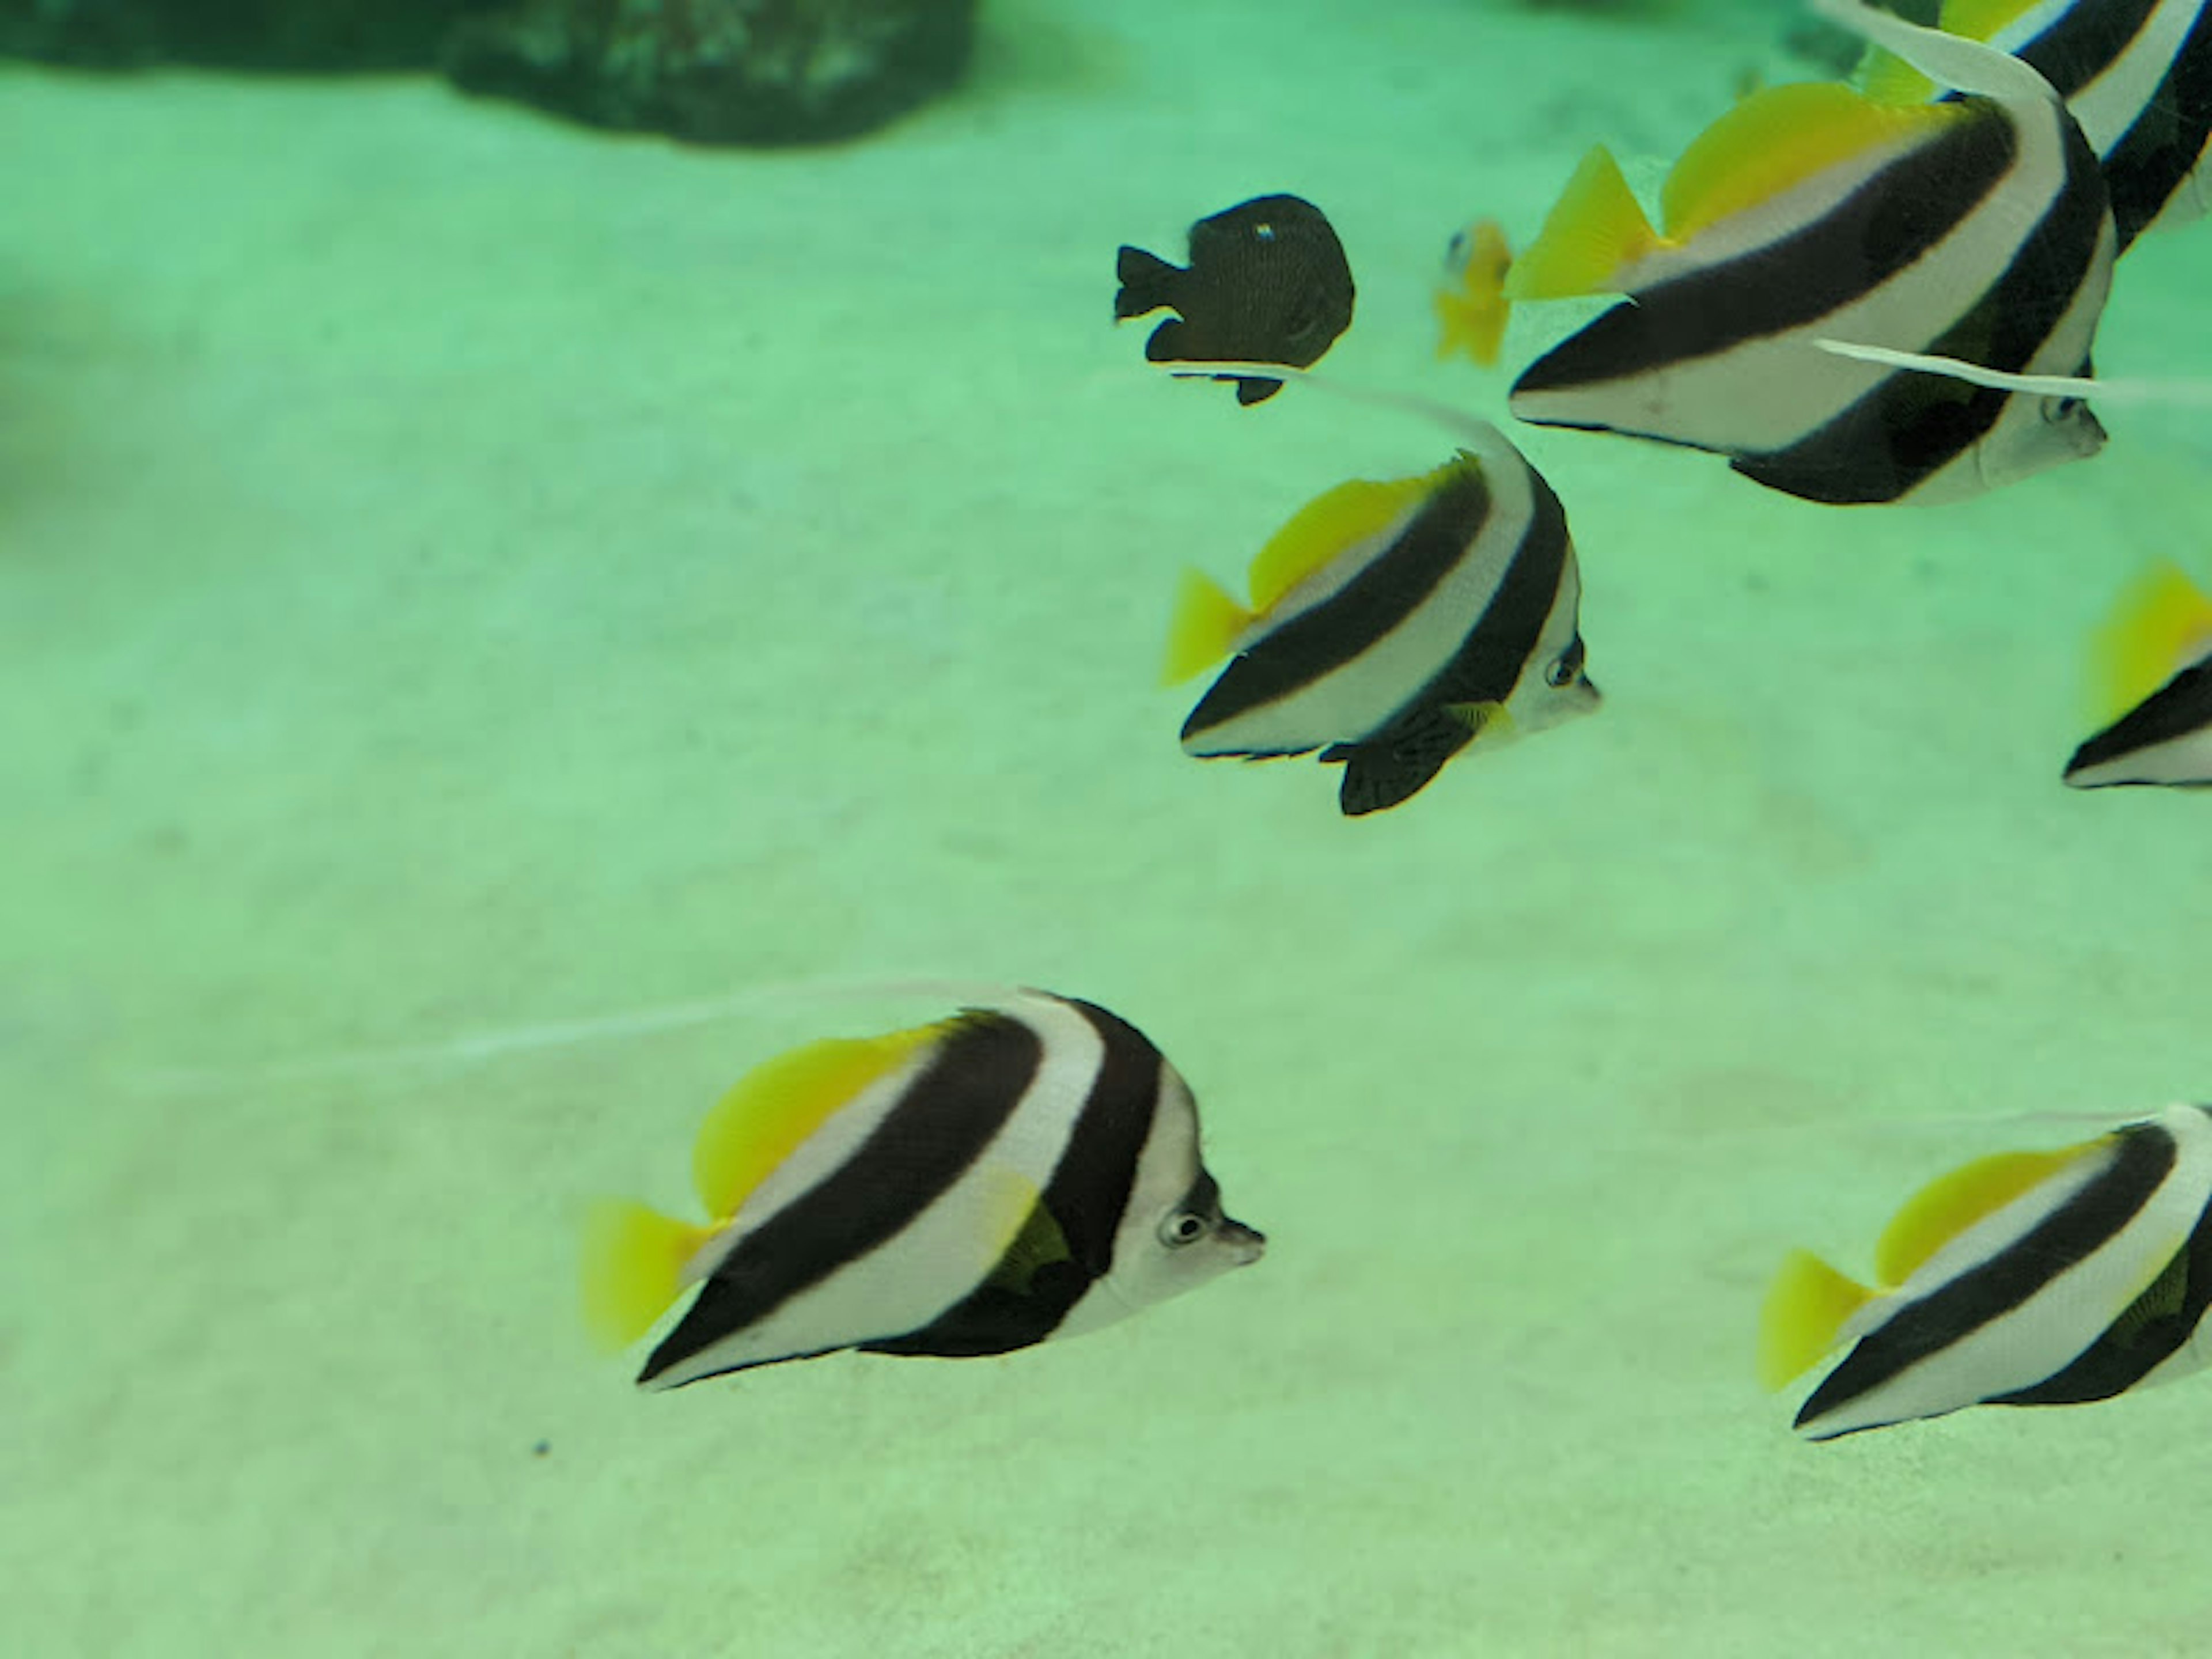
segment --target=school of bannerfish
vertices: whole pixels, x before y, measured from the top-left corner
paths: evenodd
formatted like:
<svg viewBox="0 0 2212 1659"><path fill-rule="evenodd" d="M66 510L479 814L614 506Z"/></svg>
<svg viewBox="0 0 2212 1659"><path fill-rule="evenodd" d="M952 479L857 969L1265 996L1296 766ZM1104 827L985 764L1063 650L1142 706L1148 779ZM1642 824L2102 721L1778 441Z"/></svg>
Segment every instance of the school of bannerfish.
<svg viewBox="0 0 2212 1659"><path fill-rule="evenodd" d="M2100 453L2092 348L2118 258L2136 240L2203 215L2212 128L2212 0L1947 0L1935 29L1846 0L1809 0L1868 46L1856 78L1754 90L1695 138L1666 174L1655 223L1602 145L1584 158L1533 241L1516 256L1493 221L1456 235L1434 296L1440 352L1494 364L1514 306L1620 296L1519 373L1508 406L1517 419L1709 451L1755 483L1813 502L1867 506L1956 502ZM1089 1329L1261 1258L1262 1235L1229 1218L1200 1156L1196 1101L1177 1071L1135 1027L1090 1002L1010 988L928 1027L810 1044L757 1067L708 1117L694 1155L702 1224L611 1200L593 1211L584 1258L586 1322L610 1347L639 1340L690 1293L638 1378L651 1389L839 1350L953 1358L1000 1353ZM1578 623L1582 574L1560 498L1502 432L1484 421L1331 383L1309 371L1352 320L1352 270L1324 215L1299 198L1273 194L1198 220L1187 269L1125 246L1115 320L1171 308L1146 353L1172 373L1231 383L1248 408L1295 382L1434 414L1461 441L1440 465L1407 478L1340 483L1302 507L1253 557L1245 601L1194 570L1185 577L1164 652L1170 684L1224 664L1181 729L1194 758L1316 757L1342 769L1339 809L1354 817L1400 806L1459 755L1600 708ZM1800 1250L1786 1259L1761 1311L1757 1369L1778 1390L1832 1358L1796 1413L1800 1433L1820 1440L1983 1405L2077 1404L2187 1373L2212 1357L2212 1106L2175 1105L2073 1146L1987 1157L1937 1178L1903 1206L1880 1238L1871 1286ZM2212 598L2165 564L2130 582L2093 644L2101 722L2063 769L2068 785L2212 787Z"/></svg>

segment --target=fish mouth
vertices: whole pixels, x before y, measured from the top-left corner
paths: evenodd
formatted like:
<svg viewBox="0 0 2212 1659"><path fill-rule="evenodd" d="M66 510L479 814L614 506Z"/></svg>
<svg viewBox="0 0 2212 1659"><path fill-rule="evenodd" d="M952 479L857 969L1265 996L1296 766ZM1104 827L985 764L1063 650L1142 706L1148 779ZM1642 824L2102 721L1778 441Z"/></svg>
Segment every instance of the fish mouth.
<svg viewBox="0 0 2212 1659"><path fill-rule="evenodd" d="M1215 1233L1216 1240L1230 1250L1237 1266L1249 1265L1259 1261L1264 1253L1266 1240L1264 1234L1224 1215Z"/></svg>

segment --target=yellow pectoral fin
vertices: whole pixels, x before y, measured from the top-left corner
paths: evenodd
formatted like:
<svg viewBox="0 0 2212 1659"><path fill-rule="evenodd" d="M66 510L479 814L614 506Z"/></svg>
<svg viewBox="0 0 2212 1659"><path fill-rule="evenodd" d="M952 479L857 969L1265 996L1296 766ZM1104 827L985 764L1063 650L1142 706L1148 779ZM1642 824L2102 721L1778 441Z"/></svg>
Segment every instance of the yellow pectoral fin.
<svg viewBox="0 0 2212 1659"><path fill-rule="evenodd" d="M1628 186L1613 155L1601 144L1587 153L1534 240L1512 264L1500 285L1503 295L1512 301L1551 299L1615 292L1621 271L1660 246L1660 239Z"/></svg>
<svg viewBox="0 0 2212 1659"><path fill-rule="evenodd" d="M714 1229L681 1222L633 1200L599 1200L592 1204L586 1219L581 1268L582 1311L586 1329L595 1345L610 1352L641 1338L675 1301L683 1288L683 1268L713 1235Z"/></svg>
<svg viewBox="0 0 2212 1659"><path fill-rule="evenodd" d="M2163 561L2128 586L2092 641L2091 669L2095 718L2107 724L2138 704L2212 646L2212 603L2175 565Z"/></svg>
<svg viewBox="0 0 2212 1659"><path fill-rule="evenodd" d="M1668 239L1683 242L1723 219L1770 201L1805 180L1877 146L1904 141L1966 117L1966 106L1952 104L1885 105L1840 82L1808 82L1765 88L1741 101L1690 143L1668 174L1661 199Z"/></svg>
<svg viewBox="0 0 2212 1659"><path fill-rule="evenodd" d="M817 1129L830 1115L942 1034L941 1024L868 1038L823 1040L793 1050L757 1066L728 1091L703 1122L694 1147L693 1169L696 1189L710 1216L727 1219L763 1178Z"/></svg>
<svg viewBox="0 0 2212 1659"><path fill-rule="evenodd" d="M1762 1310L1759 1331L1758 1370L1762 1386L1777 1391L1814 1364L1836 1345L1844 1323L1874 1297L1874 1291L1852 1280L1812 1253L1799 1249L1787 1255L1770 1289Z"/></svg>
<svg viewBox="0 0 2212 1659"><path fill-rule="evenodd" d="M1162 684L1170 686L1190 678L1230 653L1234 641L1255 618L1214 581L1195 569L1187 569L1182 577L1168 639L1162 674Z"/></svg>
<svg viewBox="0 0 2212 1659"><path fill-rule="evenodd" d="M2109 1137L2047 1152L2008 1152L1981 1158L1940 1176L1920 1189L1893 1216L1877 1243L1875 1255L1877 1276L1887 1285L1900 1285L1943 1247L1978 1223L2086 1156L2106 1146Z"/></svg>
<svg viewBox="0 0 2212 1659"><path fill-rule="evenodd" d="M1010 1172L1001 1181L1003 1203L993 1206L994 1215L986 1231L1003 1234L1005 1216L1010 1211L1019 1217L1010 1236L1006 1237L987 1282L1018 1295L1029 1294L1037 1273L1050 1264L1072 1259L1072 1251L1062 1230L1034 1184Z"/></svg>
<svg viewBox="0 0 2212 1659"><path fill-rule="evenodd" d="M1504 703L1496 701L1448 703L1443 706L1445 713L1477 736L1503 737L1511 730L1510 718Z"/></svg>

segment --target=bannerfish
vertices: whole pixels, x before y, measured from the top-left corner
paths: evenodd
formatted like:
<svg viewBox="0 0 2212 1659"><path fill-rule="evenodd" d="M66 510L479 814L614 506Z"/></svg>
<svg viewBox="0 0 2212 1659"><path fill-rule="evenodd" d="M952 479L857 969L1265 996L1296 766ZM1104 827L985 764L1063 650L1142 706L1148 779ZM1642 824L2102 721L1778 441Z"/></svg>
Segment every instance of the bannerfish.
<svg viewBox="0 0 2212 1659"><path fill-rule="evenodd" d="M1181 729L1183 752L1197 757L1273 758L1319 751L1322 763L1345 766L1339 801L1346 817L1394 807L1419 792L1462 747L1547 726L1599 706L1578 626L1579 571L1564 510L1546 480L1493 428L1480 455L1466 448L1429 474L1393 481L1348 481L1306 504L1258 551L1249 569L1250 605L1240 605L1202 574L1187 572L1170 633L1164 678L1174 684L1231 655Z"/></svg>
<svg viewBox="0 0 2212 1659"><path fill-rule="evenodd" d="M2065 783L2082 789L2127 784L2212 788L2212 601L2175 567L2164 563L2125 592L2096 641L2092 658L2105 726L2077 748L2063 774Z"/></svg>
<svg viewBox="0 0 2212 1659"><path fill-rule="evenodd" d="M1103 1007L1041 992L1021 990L937 1024L875 1037L819 1041L763 1064L741 1080L706 1119L694 1151L694 1182L712 1224L690 1225L630 1201L602 1200L587 1223L582 1289L587 1328L611 1349L637 1340L690 1288L697 1294L644 1364L638 1385L658 1391L733 1371L843 1350L952 1358L996 1354L1096 1328L1261 1257L1263 1236L1223 1214L1218 1186L1200 1161L1197 1109L1186 1082L1146 1036Z"/></svg>
<svg viewBox="0 0 2212 1659"><path fill-rule="evenodd" d="M1629 295L1538 359L1516 381L1510 407L1530 422L1631 434L1717 453L1756 483L1808 500L1837 504L1960 500L2100 450L2105 432L2078 396L2039 395L1819 349L1826 342L1955 360L2006 374L2085 376L2112 276L2115 234L2096 155L2047 82L2009 55L1841 0L1815 5L1968 94L1953 101L1887 103L1835 82L1780 86L1752 94L1692 143L1669 172L1662 195L1663 235L1652 226L1602 146L1586 158L1537 239L1512 264L1504 290L1514 301L1614 293Z"/></svg>
<svg viewBox="0 0 2212 1659"><path fill-rule="evenodd" d="M1118 251L1115 316L1117 322L1168 307L1180 314L1155 327L1146 345L1146 358L1153 362L1259 362L1305 368L1318 361L1353 319L1354 285L1346 254L1334 228L1319 208L1293 195L1272 195L1252 199L1197 222L1188 231L1188 267L1176 267L1147 251L1124 244ZM1255 404L1280 390L1280 380L1216 375L1236 381L1239 404Z"/></svg>
<svg viewBox="0 0 2212 1659"><path fill-rule="evenodd" d="M1937 1179L1907 1202L1888 1224L1875 1250L1879 1290L1856 1284L1808 1251L1792 1252L1776 1279L1762 1313L1759 1362L1763 1382L1778 1389L1837 1348L1850 1348L1797 1411L1794 1426L1815 1441L1943 1414L1975 1405L2050 1406L2098 1401L2197 1370L2212 1355L2198 1327L2212 1296L2212 1107L2183 1104L2070 1148L1986 1157Z"/></svg>
<svg viewBox="0 0 2212 1659"><path fill-rule="evenodd" d="M1498 362L1510 310L1503 286L1512 261L1511 249L1500 224L1487 217L1470 224L1454 234L1446 253L1443 273L1431 296L1439 327L1437 358L1462 354L1481 367L1492 367Z"/></svg>
<svg viewBox="0 0 2212 1659"><path fill-rule="evenodd" d="M2207 161L2212 152L2212 0L1944 0L1939 26L1947 32L1981 40L2018 57L2039 71L2065 100L2102 165L2122 252L2145 230L2170 227L2201 217L2212 202Z"/></svg>

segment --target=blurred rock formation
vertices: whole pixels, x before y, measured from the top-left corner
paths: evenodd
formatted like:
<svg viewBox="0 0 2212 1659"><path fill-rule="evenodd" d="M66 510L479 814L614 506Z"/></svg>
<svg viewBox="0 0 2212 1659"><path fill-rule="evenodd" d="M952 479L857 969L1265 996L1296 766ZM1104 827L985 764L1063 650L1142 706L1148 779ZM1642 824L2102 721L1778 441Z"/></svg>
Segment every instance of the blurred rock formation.
<svg viewBox="0 0 2212 1659"><path fill-rule="evenodd" d="M958 82L970 56L976 0L524 0L522 3L457 27L446 61L455 82L471 91L518 99L599 126L659 131L696 142L748 144L803 143L854 136L879 125Z"/></svg>

